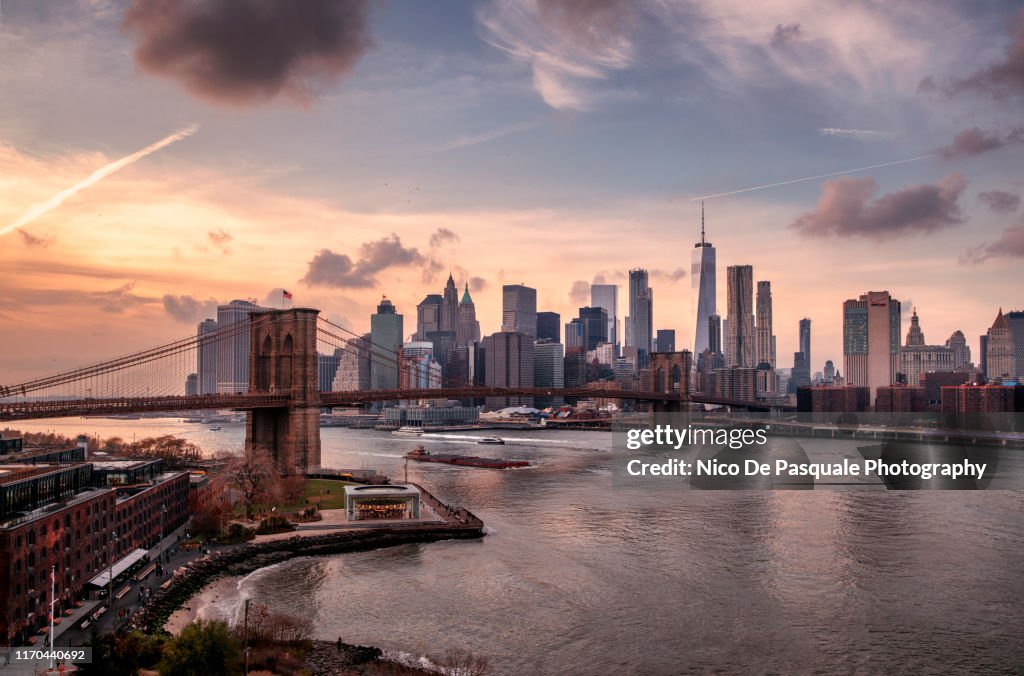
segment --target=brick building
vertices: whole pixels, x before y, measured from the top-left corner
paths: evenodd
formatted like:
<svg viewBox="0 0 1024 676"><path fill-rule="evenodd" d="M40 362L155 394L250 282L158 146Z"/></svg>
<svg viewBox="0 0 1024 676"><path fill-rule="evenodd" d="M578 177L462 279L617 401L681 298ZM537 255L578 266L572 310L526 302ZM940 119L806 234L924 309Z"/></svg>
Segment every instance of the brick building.
<svg viewBox="0 0 1024 676"><path fill-rule="evenodd" d="M870 388L861 386L817 386L797 388L797 412L834 413L857 412L865 412L870 410Z"/></svg>
<svg viewBox="0 0 1024 676"><path fill-rule="evenodd" d="M160 460L95 463L104 467L94 469L93 462L54 465L0 464L0 638L8 645L21 645L48 623L52 570L57 613L72 606L76 602L101 591L91 582L134 551L156 547L161 530L168 535L188 520L189 476L188 472L162 472ZM114 480L114 476L131 478L131 483Z"/></svg>

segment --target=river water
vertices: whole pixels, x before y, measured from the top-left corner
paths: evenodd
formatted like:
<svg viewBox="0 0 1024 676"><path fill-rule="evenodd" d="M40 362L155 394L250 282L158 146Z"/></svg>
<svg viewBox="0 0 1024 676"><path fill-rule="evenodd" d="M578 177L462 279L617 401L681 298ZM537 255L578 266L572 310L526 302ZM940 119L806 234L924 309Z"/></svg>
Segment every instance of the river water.
<svg viewBox="0 0 1024 676"><path fill-rule="evenodd" d="M533 468L502 471L409 463L409 476L444 500L466 506L483 519L491 533L481 541L436 543L325 558L298 559L256 572L225 589L205 592L191 604L208 617L233 617L244 598L314 620L319 638L380 646L393 651L437 655L455 647L488 657L497 674L581 674L718 672L908 672L999 673L1017 671L1024 660L1024 493L1001 491L720 491L634 490L612 486L612 435L599 432L500 432L510 442L504 447L477 446L478 432L423 438L429 450L527 459ZM221 432L172 420L43 420L29 429L128 437L172 432L196 441L207 451L240 449L245 427L223 423ZM419 442L376 431L329 428L322 430L324 466L373 467L398 479L403 475L403 454Z"/></svg>

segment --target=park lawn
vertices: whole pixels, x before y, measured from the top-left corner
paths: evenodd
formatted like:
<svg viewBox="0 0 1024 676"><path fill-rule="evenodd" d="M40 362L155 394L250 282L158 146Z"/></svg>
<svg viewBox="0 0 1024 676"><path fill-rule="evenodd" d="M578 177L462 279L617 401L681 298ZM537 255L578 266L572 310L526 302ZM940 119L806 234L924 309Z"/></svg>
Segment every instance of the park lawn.
<svg viewBox="0 0 1024 676"><path fill-rule="evenodd" d="M309 505L319 505L321 510L344 509L344 486L349 485L354 485L354 482L350 482L326 479L308 479L305 484L302 499L280 506L278 511L289 512L300 511Z"/></svg>

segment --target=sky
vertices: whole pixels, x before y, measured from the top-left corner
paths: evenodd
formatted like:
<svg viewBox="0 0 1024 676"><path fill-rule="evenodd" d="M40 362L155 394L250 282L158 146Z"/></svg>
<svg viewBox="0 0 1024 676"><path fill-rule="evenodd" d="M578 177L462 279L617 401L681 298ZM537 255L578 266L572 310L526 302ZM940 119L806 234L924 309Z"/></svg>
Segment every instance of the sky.
<svg viewBox="0 0 1024 676"><path fill-rule="evenodd" d="M2 0L0 7L0 351L0 382L12 383L184 338L221 303L238 298L278 304L282 290L355 331L364 331L381 296L392 299L412 333L417 302L440 291L450 271L460 286L469 283L484 334L500 330L502 283L523 283L538 288L538 308L573 317L595 282L620 283L619 307L626 307L627 270L641 266L651 271L655 329L676 329L678 349L692 345L690 255L700 227L700 197L782 183L704 200L708 238L718 249L720 311L724 316L726 265L752 264L755 280L771 280L779 367L791 367L800 317L813 319L813 372L831 358L842 371L841 302L870 290L886 290L918 310L927 342L938 343L962 329L978 362L978 341L1000 308L1024 310L1024 115L1024 6L1019 2L896 1L887 3L711 0L489 0L430 4L411 0Z"/></svg>

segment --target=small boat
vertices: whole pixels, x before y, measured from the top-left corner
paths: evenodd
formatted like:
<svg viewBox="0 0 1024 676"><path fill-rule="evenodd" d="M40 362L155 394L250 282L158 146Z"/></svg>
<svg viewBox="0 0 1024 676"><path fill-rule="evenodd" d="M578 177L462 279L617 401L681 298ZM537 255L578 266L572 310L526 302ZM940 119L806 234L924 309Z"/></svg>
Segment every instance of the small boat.
<svg viewBox="0 0 1024 676"><path fill-rule="evenodd" d="M498 437L486 437L481 439L476 443L480 444L499 445L504 445L505 441Z"/></svg>
<svg viewBox="0 0 1024 676"><path fill-rule="evenodd" d="M408 436L413 436L420 437L423 433L422 428L413 426L403 426L398 429L392 432L393 435Z"/></svg>
<svg viewBox="0 0 1024 676"><path fill-rule="evenodd" d="M219 426L214 426L209 428L210 431L220 431L222 428Z"/></svg>

